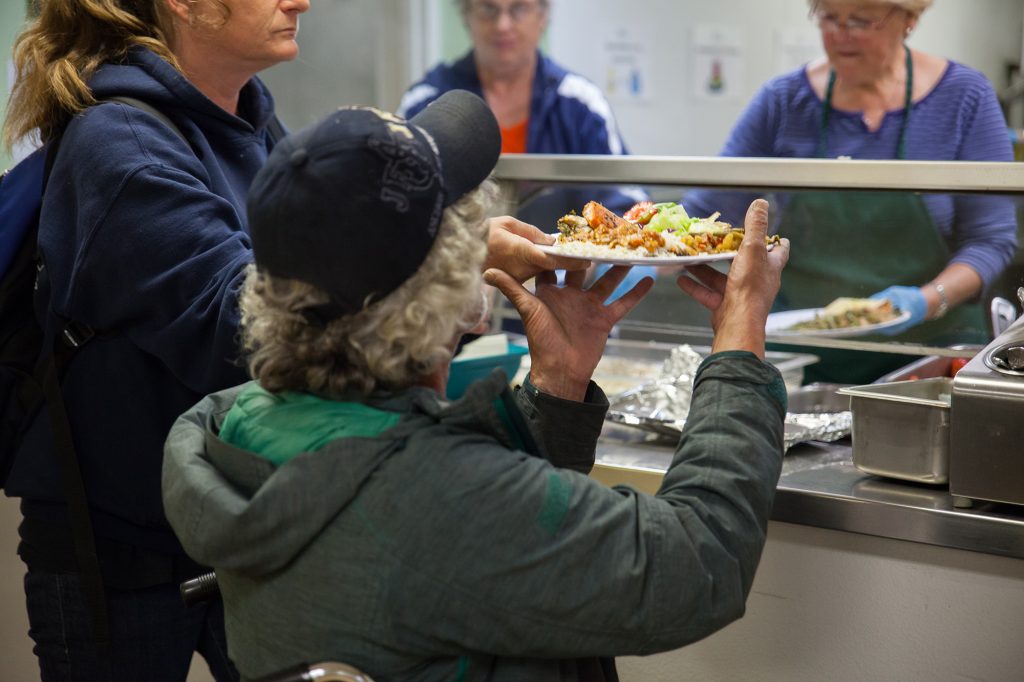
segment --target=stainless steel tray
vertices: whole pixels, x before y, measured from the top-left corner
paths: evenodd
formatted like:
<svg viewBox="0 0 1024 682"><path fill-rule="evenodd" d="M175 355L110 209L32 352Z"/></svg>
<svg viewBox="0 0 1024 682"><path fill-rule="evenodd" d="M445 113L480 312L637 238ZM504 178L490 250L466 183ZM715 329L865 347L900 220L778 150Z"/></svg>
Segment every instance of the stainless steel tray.
<svg viewBox="0 0 1024 682"><path fill-rule="evenodd" d="M951 397L953 380L944 377L859 386L840 389L839 393L850 396L853 417L852 436L853 462L858 469L872 474L931 484L948 483Z"/></svg>
<svg viewBox="0 0 1024 682"><path fill-rule="evenodd" d="M611 341L605 357L595 373L595 380L603 386L620 381L633 384L633 388L614 395L607 419L613 423L642 430L660 439L677 440L683 429L689 406L687 398L691 387L688 383L660 382L657 369L677 345L653 342ZM817 360L813 355L776 352L768 352L765 358L779 369L787 386L792 404L785 426L785 449L797 443L812 440L836 440L850 434L851 422L847 399L836 395L837 385L816 384L802 388L803 368ZM711 351L709 347L689 346L703 357ZM623 366L622 362L649 363L641 366Z"/></svg>
<svg viewBox="0 0 1024 682"><path fill-rule="evenodd" d="M602 360L595 371L593 378L610 395L623 392L609 389L602 380L614 380L617 387L622 381L629 382L629 388L634 388L655 378L663 362L678 345L670 343L619 339L609 339ZM767 351L765 359L780 371L788 390L794 390L800 387L803 381L804 367L818 362L818 357L812 354ZM703 356L710 354L711 347L694 345L692 348Z"/></svg>
<svg viewBox="0 0 1024 682"><path fill-rule="evenodd" d="M948 377L952 375L951 369L954 358L942 356L924 356L877 379L874 384L890 383L894 382L941 377ZM983 346L962 344L951 346L952 349L964 351L965 355L975 356L982 350Z"/></svg>
<svg viewBox="0 0 1024 682"><path fill-rule="evenodd" d="M788 449L799 443L814 441L833 442L851 434L851 413L846 411L837 413L821 413L787 414L784 426L784 450ZM686 420L668 421L616 411L609 411L607 418L611 422L644 430L660 438L673 441L678 440Z"/></svg>
<svg viewBox="0 0 1024 682"><path fill-rule="evenodd" d="M852 417L849 398L838 392L847 385L837 384L816 383L788 392L788 410L785 422L785 432L784 439L787 449L798 443L812 441L832 442L850 435L852 427Z"/></svg>

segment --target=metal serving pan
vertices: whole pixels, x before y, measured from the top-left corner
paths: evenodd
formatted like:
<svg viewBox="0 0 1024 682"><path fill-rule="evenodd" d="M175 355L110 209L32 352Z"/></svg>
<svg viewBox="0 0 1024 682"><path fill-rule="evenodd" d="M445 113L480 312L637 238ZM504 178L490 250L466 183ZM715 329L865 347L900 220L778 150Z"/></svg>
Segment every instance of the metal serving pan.
<svg viewBox="0 0 1024 682"><path fill-rule="evenodd" d="M650 341L641 341L613 338L608 340L602 360L596 369L593 377L609 395L620 392L615 390L620 379L631 383L630 388L638 386L656 377L663 362L679 344ZM804 368L819 361L816 355L810 354L773 351L767 351L764 359L779 370L788 390L799 388L803 381ZM705 356L711 353L711 347L692 345L692 349ZM601 381L604 380L610 383L612 379L616 380L616 385L610 389Z"/></svg>
<svg viewBox="0 0 1024 682"><path fill-rule="evenodd" d="M939 356L924 356L883 376L872 383L879 384L939 377L952 377L952 371L953 357ZM980 345L962 344L949 347L952 349L964 351L964 358L969 354L972 358L984 348Z"/></svg>
<svg viewBox="0 0 1024 682"><path fill-rule="evenodd" d="M949 478L950 406L953 380L945 377L841 388L838 393L849 396L851 402L853 463L860 470L877 475L931 484L946 484Z"/></svg>
<svg viewBox="0 0 1024 682"><path fill-rule="evenodd" d="M641 430L662 439L677 440L685 424L690 386L686 383L656 381L662 363L677 346L673 344L612 339L610 341L593 377L609 394L612 404L607 416L609 422ZM785 448L810 440L836 440L850 434L849 398L835 394L838 384L815 384L801 387L804 367L818 360L814 355L768 351L765 359L778 368L789 392L790 408L785 425ZM698 355L705 356L711 351L709 347L690 346Z"/></svg>

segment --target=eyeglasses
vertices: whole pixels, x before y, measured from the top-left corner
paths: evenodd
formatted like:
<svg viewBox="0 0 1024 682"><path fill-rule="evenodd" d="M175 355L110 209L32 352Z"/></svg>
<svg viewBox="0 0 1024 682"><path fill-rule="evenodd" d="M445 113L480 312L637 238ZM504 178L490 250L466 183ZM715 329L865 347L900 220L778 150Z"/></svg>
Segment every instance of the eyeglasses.
<svg viewBox="0 0 1024 682"><path fill-rule="evenodd" d="M542 7L540 2L515 2L508 6L504 7L488 2L482 2L471 6L469 13L476 20L487 23L493 23L499 21L502 15L507 13L512 23L519 23L536 14Z"/></svg>
<svg viewBox="0 0 1024 682"><path fill-rule="evenodd" d="M884 26L896 11L901 8L894 6L880 19L874 20L852 17L842 22L832 13L817 12L814 16L820 29L829 33L837 33L841 30L845 30L851 37L862 37L871 32L879 30Z"/></svg>

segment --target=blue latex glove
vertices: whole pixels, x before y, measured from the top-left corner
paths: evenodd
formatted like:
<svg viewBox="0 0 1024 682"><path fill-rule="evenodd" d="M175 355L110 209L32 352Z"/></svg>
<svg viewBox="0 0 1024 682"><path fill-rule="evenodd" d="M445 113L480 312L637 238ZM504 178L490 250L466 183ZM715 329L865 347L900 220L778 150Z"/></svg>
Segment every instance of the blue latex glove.
<svg viewBox="0 0 1024 682"><path fill-rule="evenodd" d="M878 331L881 335L894 336L924 321L927 310L927 302L922 291L919 287L905 286L892 286L871 296L870 299L889 299L900 312L910 312L910 318L903 323Z"/></svg>
<svg viewBox="0 0 1024 682"><path fill-rule="evenodd" d="M605 301L606 305L611 303L627 293L639 282L646 277L657 280L657 271L655 267L649 266L633 266L622 282ZM605 264L598 266L595 272L595 279L599 278L613 266Z"/></svg>

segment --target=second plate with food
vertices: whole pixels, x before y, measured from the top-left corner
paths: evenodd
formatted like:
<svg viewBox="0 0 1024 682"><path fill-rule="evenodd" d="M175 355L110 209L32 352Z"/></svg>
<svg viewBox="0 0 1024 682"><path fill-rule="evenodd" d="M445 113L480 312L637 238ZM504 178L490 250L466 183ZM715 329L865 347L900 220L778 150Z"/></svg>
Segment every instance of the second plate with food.
<svg viewBox="0 0 1024 682"><path fill-rule="evenodd" d="M812 320L822 314L825 308L810 308L773 313L767 317L766 333L773 336L808 336L831 337L855 337L874 333L900 325L909 319L911 315L909 311L904 311L891 320L875 324L827 329L792 329L794 325Z"/></svg>
<svg viewBox="0 0 1024 682"><path fill-rule="evenodd" d="M538 245L539 249L549 254L562 257L616 265L681 266L731 260L737 255L735 251L687 256L648 256L626 255L621 256L605 255L585 255L581 253L567 253L559 245Z"/></svg>

